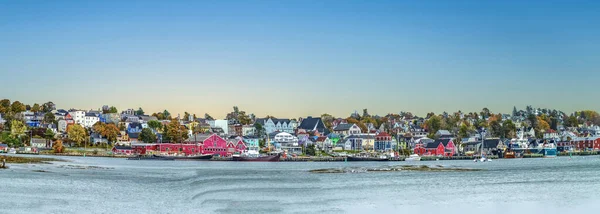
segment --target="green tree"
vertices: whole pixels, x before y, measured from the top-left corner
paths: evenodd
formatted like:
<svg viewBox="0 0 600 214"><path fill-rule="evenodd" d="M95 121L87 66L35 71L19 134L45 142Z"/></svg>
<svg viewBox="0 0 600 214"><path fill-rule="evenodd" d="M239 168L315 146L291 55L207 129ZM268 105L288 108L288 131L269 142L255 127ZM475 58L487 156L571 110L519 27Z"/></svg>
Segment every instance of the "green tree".
<svg viewBox="0 0 600 214"><path fill-rule="evenodd" d="M41 108L39 104L35 103L31 109L31 111L36 113L41 111Z"/></svg>
<svg viewBox="0 0 600 214"><path fill-rule="evenodd" d="M315 156L316 152L315 145L313 144L309 145L308 145L305 150L305 154L311 156Z"/></svg>
<svg viewBox="0 0 600 214"><path fill-rule="evenodd" d="M333 126L332 124L335 119L332 115L326 113L321 115L321 119L323 122L326 128L331 130Z"/></svg>
<svg viewBox="0 0 600 214"><path fill-rule="evenodd" d="M441 129L442 129L442 120L439 116L433 115L425 122L425 127L429 132L429 137L432 138L434 137L435 133Z"/></svg>
<svg viewBox="0 0 600 214"><path fill-rule="evenodd" d="M157 141L157 137L156 136L151 129L147 128L144 128L140 134L140 140L146 143L154 143Z"/></svg>
<svg viewBox="0 0 600 214"><path fill-rule="evenodd" d="M11 105L11 112L16 113L24 112L26 110L26 106L22 103L18 101L14 101Z"/></svg>
<svg viewBox="0 0 600 214"><path fill-rule="evenodd" d="M163 114L166 120L167 119L171 117L171 116L170 112L165 109L163 112Z"/></svg>
<svg viewBox="0 0 600 214"><path fill-rule="evenodd" d="M246 113L245 111L240 111L238 114L238 121L243 125L247 125L251 124L252 120L251 119Z"/></svg>
<svg viewBox="0 0 600 214"><path fill-rule="evenodd" d="M458 134L458 138L461 139L469 137L469 129L467 125L463 123L460 127L459 130Z"/></svg>
<svg viewBox="0 0 600 214"><path fill-rule="evenodd" d="M501 135L505 138L515 138L516 136L516 125L511 121L513 120L504 120L502 124L502 128L503 134Z"/></svg>
<svg viewBox="0 0 600 214"><path fill-rule="evenodd" d="M162 128L162 123L156 120L152 120L147 122L148 126L155 131L157 131Z"/></svg>
<svg viewBox="0 0 600 214"><path fill-rule="evenodd" d="M111 106L108 111L108 113L118 113L118 109L116 107L112 106Z"/></svg>
<svg viewBox="0 0 600 214"><path fill-rule="evenodd" d="M12 138L19 139L20 144L24 143L23 142L22 139L25 135L25 132L27 132L27 126L20 120L12 120L11 122L10 131L10 135Z"/></svg>
<svg viewBox="0 0 600 214"><path fill-rule="evenodd" d="M266 136L266 131L264 127L259 123L254 123L255 133L257 137L262 138Z"/></svg>
<svg viewBox="0 0 600 214"><path fill-rule="evenodd" d="M76 143L77 146L81 146L86 140L88 135L87 132L87 130L80 125L78 124L74 124L76 125L71 126L67 133L68 137L68 139L72 142Z"/></svg>
<svg viewBox="0 0 600 214"><path fill-rule="evenodd" d="M47 112L44 116L43 122L46 124L52 124L56 122L55 117L55 115L51 112Z"/></svg>
<svg viewBox="0 0 600 214"><path fill-rule="evenodd" d="M498 120L492 120L489 125L490 131L491 136L495 137L499 137L503 135L503 131L502 126Z"/></svg>
<svg viewBox="0 0 600 214"><path fill-rule="evenodd" d="M135 110L135 115L144 115L145 113L141 107L140 106L136 112Z"/></svg>
<svg viewBox="0 0 600 214"><path fill-rule="evenodd" d="M50 112L56 109L55 104L52 102L51 101L44 103L41 107L41 111L45 113Z"/></svg>
<svg viewBox="0 0 600 214"><path fill-rule="evenodd" d="M188 131L186 127L181 125L180 125L179 121L175 120L171 120L171 122L165 127L168 127L166 133L169 138L172 142L177 143L181 143L188 138Z"/></svg>
<svg viewBox="0 0 600 214"><path fill-rule="evenodd" d="M5 114L9 112L10 112L11 101L7 99L4 99L0 100L0 113Z"/></svg>
<svg viewBox="0 0 600 214"><path fill-rule="evenodd" d="M50 129L46 129L45 133L44 134L44 139L46 139L46 144L49 145L50 145L50 141L54 139L55 135L55 133Z"/></svg>
<svg viewBox="0 0 600 214"><path fill-rule="evenodd" d="M183 119L184 121L188 121L189 123L189 119L190 115L188 112L184 112L184 115Z"/></svg>

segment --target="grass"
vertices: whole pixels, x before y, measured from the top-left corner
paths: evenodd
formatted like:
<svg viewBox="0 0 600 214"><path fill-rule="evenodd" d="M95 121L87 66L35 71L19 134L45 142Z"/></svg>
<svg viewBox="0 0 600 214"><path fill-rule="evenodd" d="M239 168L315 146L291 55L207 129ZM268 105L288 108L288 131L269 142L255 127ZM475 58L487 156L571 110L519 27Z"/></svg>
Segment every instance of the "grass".
<svg viewBox="0 0 600 214"><path fill-rule="evenodd" d="M19 164L30 163L46 163L52 161L62 161L59 159L49 158L29 157L10 156L6 156L2 155L1 157L0 155L0 160L3 159L7 160L6 161L6 163L15 163Z"/></svg>

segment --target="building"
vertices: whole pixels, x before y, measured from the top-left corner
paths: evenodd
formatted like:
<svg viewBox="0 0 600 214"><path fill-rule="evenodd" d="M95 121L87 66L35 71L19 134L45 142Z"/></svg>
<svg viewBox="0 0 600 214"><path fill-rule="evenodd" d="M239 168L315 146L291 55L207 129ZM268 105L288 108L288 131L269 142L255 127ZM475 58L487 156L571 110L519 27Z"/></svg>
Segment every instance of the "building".
<svg viewBox="0 0 600 214"><path fill-rule="evenodd" d="M456 152L457 150L454 143L451 139L441 139L425 144L420 143L416 145L416 148L414 149L414 153L419 155L422 156L452 156L457 153Z"/></svg>
<svg viewBox="0 0 600 214"><path fill-rule="evenodd" d="M254 126L252 125L243 125L242 128L242 135L245 136L254 136L256 134L256 130Z"/></svg>
<svg viewBox="0 0 600 214"><path fill-rule="evenodd" d="M317 138L315 143L317 148L321 150L329 151L329 150L333 149L333 145L330 139L326 136L322 136Z"/></svg>
<svg viewBox="0 0 600 214"><path fill-rule="evenodd" d="M381 152L385 152L392 151L395 149L396 145L394 145L392 140L392 136L385 132L381 132L375 136L374 149L374 151Z"/></svg>
<svg viewBox="0 0 600 214"><path fill-rule="evenodd" d="M7 153L9 148L7 144L0 144L0 153Z"/></svg>
<svg viewBox="0 0 600 214"><path fill-rule="evenodd" d="M86 112L81 110L70 110L68 114L73 121L77 124L79 124L83 126L85 118ZM66 115L65 120L67 117Z"/></svg>
<svg viewBox="0 0 600 214"><path fill-rule="evenodd" d="M321 133L327 135L329 131L330 130L327 130L321 118L314 118L310 116L304 119L303 119L301 123L298 127L299 131L301 129L307 132L316 132Z"/></svg>
<svg viewBox="0 0 600 214"><path fill-rule="evenodd" d="M100 121L100 119L96 114L92 113L86 113L84 117L84 120L82 126L86 128L90 128L95 124Z"/></svg>
<svg viewBox="0 0 600 214"><path fill-rule="evenodd" d="M203 153L206 154L212 154L216 156L218 156L225 157L230 155L230 153L228 153L227 141L218 135L213 133L214 134L209 135L205 135L200 138L200 141L202 141L203 149Z"/></svg>
<svg viewBox="0 0 600 214"><path fill-rule="evenodd" d="M281 132L281 133L276 134L273 139L273 145L274 143L276 149L279 151L285 152L289 154L301 154L302 152L302 148L298 142L298 138L290 134L285 132Z"/></svg>
<svg viewBox="0 0 600 214"><path fill-rule="evenodd" d="M209 124L211 128L221 128L223 132L223 134L225 134L229 133L229 127L228 120L210 120L212 121L208 121L208 125Z"/></svg>
<svg viewBox="0 0 600 214"><path fill-rule="evenodd" d="M63 119L58 121L58 126L57 128L58 132L65 133L67 131L67 127L70 125L73 125L75 123L74 120L68 119ZM70 117L68 114L67 118Z"/></svg>
<svg viewBox="0 0 600 214"><path fill-rule="evenodd" d="M575 146L575 149L579 151L596 151L600 150L600 137L580 137L572 140L571 144Z"/></svg>
<svg viewBox="0 0 600 214"><path fill-rule="evenodd" d="M558 132L554 130L551 129L547 131L543 134L543 139L560 139L560 136Z"/></svg>
<svg viewBox="0 0 600 214"><path fill-rule="evenodd" d="M333 130L334 133L339 135L346 136L354 135L363 133L362 132L362 130L355 124L338 124Z"/></svg>
<svg viewBox="0 0 600 214"><path fill-rule="evenodd" d="M112 149L113 154L120 155L133 155L134 153L134 151L132 147L128 146L114 146Z"/></svg>
<svg viewBox="0 0 600 214"><path fill-rule="evenodd" d="M261 124L265 130L267 134L272 133L277 131L282 132L291 133L295 133L295 129L297 128L297 122L293 120L287 119L267 118L263 118L261 119L257 119L256 122L257 123Z"/></svg>
<svg viewBox="0 0 600 214"><path fill-rule="evenodd" d="M435 133L435 137L439 139L445 139L454 138L454 136L447 130L439 130Z"/></svg>
<svg viewBox="0 0 600 214"><path fill-rule="evenodd" d="M242 139L247 147L248 149L248 151L253 151L257 152L260 150L259 143L259 138L254 136L244 136Z"/></svg>

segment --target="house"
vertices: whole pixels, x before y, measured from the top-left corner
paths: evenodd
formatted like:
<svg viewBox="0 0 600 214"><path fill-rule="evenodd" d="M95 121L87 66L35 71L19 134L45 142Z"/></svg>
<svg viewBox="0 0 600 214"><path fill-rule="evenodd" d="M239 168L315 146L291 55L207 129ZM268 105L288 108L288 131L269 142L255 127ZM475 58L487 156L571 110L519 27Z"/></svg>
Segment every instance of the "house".
<svg viewBox="0 0 600 214"><path fill-rule="evenodd" d="M82 126L86 128L90 128L95 124L100 121L100 119L96 114L92 113L86 113L84 117L84 118Z"/></svg>
<svg viewBox="0 0 600 214"><path fill-rule="evenodd" d="M230 141L227 142L227 156L238 153L236 154L244 153L247 149L248 147L244 144L243 140L239 138L235 138L234 140Z"/></svg>
<svg viewBox="0 0 600 214"><path fill-rule="evenodd" d="M502 140L498 138L493 138L489 139L485 139L483 142L483 146L481 149L484 154L487 154L498 155L498 153L503 151L506 147L506 146Z"/></svg>
<svg viewBox="0 0 600 214"><path fill-rule="evenodd" d="M550 129L543 134L543 139L556 139L560 138L560 136L558 132L552 129Z"/></svg>
<svg viewBox="0 0 600 214"><path fill-rule="evenodd" d="M213 127L215 128L211 128L211 133L216 134L220 136L225 136L225 132L224 129L223 129L219 127Z"/></svg>
<svg viewBox="0 0 600 214"><path fill-rule="evenodd" d="M278 151L286 152L288 154L301 154L302 152L302 148L298 142L298 138L297 137L285 132L281 132L274 136L273 141L273 143Z"/></svg>
<svg viewBox="0 0 600 214"><path fill-rule="evenodd" d="M141 123L137 122L132 122L134 123L129 123L129 125L127 127L127 132L128 134L135 133L141 133L143 128Z"/></svg>
<svg viewBox="0 0 600 214"><path fill-rule="evenodd" d="M350 142L349 138L347 138L343 140L337 142L333 148L333 150L338 151L351 151L353 146L353 144L358 144L356 143Z"/></svg>
<svg viewBox="0 0 600 214"><path fill-rule="evenodd" d="M395 149L396 145L395 146L392 142L392 136L385 132L380 132L379 134L375 136L374 149L374 151L381 152L391 151Z"/></svg>
<svg viewBox="0 0 600 214"><path fill-rule="evenodd" d="M97 117L99 117L99 121L105 123L110 123L117 124L121 121L120 116L118 113L108 113L106 114L101 114Z"/></svg>
<svg viewBox="0 0 600 214"><path fill-rule="evenodd" d="M267 118L263 118L261 119L257 119L256 122L257 123L261 124L265 130L267 134L272 133L277 131L281 132L294 133L296 128L297 128L297 122L294 120L287 119Z"/></svg>
<svg viewBox="0 0 600 214"><path fill-rule="evenodd" d="M9 148L7 144L0 144L0 153L7 153Z"/></svg>
<svg viewBox="0 0 600 214"><path fill-rule="evenodd" d="M438 139L443 139L454 138L454 136L447 130L439 130L435 133L435 137Z"/></svg>
<svg viewBox="0 0 600 214"><path fill-rule="evenodd" d="M227 141L220 136L214 133L213 134L207 135L202 136L201 139L198 139L202 142L203 148L203 153L206 154L212 154L216 156L219 156L224 157L228 156L227 143Z"/></svg>
<svg viewBox="0 0 600 214"><path fill-rule="evenodd" d="M425 155L436 156L452 156L457 153L456 152L456 148L454 142L450 139L441 139L425 144L417 144L415 150L414 148L414 153L419 155L421 156Z"/></svg>
<svg viewBox="0 0 600 214"><path fill-rule="evenodd" d="M0 115L0 124L5 124L6 122L7 121L3 119L3 115L1 113Z"/></svg>
<svg viewBox="0 0 600 214"><path fill-rule="evenodd" d="M333 131L336 134L344 136L348 136L357 134L361 134L362 131L361 130L356 124L340 124L334 128Z"/></svg>
<svg viewBox="0 0 600 214"><path fill-rule="evenodd" d="M327 136L330 140L333 146L334 145L342 138L340 136L334 133L331 133L328 135Z"/></svg>
<svg viewBox="0 0 600 214"><path fill-rule="evenodd" d="M316 146L318 149L327 151L332 149L333 147L333 145L330 139L326 136L321 136L323 137L318 137L315 142Z"/></svg>
<svg viewBox="0 0 600 214"><path fill-rule="evenodd" d="M298 129L301 129L307 132L316 132L314 131L327 135L329 131L330 130L327 130L321 118L314 118L310 116L304 119L303 119L301 123L298 127Z"/></svg>
<svg viewBox="0 0 600 214"><path fill-rule="evenodd" d="M70 125L73 125L75 123L74 120L66 119L61 119L63 120L59 120L57 124L58 124L57 130L59 131L57 132L61 132L63 133L67 131L67 127Z"/></svg>
<svg viewBox="0 0 600 214"><path fill-rule="evenodd" d="M86 112L81 110L77 110L71 109L68 114L71 119L75 121L76 124L79 124L83 126L85 119ZM68 117L66 116L65 116L66 118Z"/></svg>
<svg viewBox="0 0 600 214"><path fill-rule="evenodd" d="M113 154L122 155L133 155L134 153L134 151L132 147L128 146L117 146L119 145L115 146L112 149Z"/></svg>
<svg viewBox="0 0 600 214"><path fill-rule="evenodd" d="M212 127L210 128L220 128L222 131L222 135L220 136L223 136L228 133L229 133L229 125L228 120L211 120L206 122Z"/></svg>
<svg viewBox="0 0 600 214"><path fill-rule="evenodd" d="M242 138L249 151L254 151L258 152L260 149L260 147L259 142L260 142L258 137L252 136L245 136Z"/></svg>
<svg viewBox="0 0 600 214"><path fill-rule="evenodd" d="M581 151L596 151L600 150L600 137L579 137L572 140L571 144L575 146L575 149Z"/></svg>
<svg viewBox="0 0 600 214"><path fill-rule="evenodd" d="M252 136L256 134L256 130L254 126L255 125L243 125L242 127L242 131L241 131L243 136Z"/></svg>
<svg viewBox="0 0 600 214"><path fill-rule="evenodd" d="M33 148L45 148L49 146L46 139L40 138L32 138L30 141L30 146Z"/></svg>
<svg viewBox="0 0 600 214"><path fill-rule="evenodd" d="M104 144L108 144L108 140L107 139L102 137L100 134L96 133L91 133L93 134L90 134L91 141L90 141L92 145Z"/></svg>

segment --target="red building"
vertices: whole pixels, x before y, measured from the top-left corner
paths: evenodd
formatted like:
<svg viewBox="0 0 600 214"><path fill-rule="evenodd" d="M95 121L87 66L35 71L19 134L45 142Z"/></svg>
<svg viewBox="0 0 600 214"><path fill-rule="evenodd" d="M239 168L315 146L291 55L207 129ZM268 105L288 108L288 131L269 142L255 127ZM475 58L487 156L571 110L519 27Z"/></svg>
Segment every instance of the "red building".
<svg viewBox="0 0 600 214"><path fill-rule="evenodd" d="M232 154L228 152L227 141L216 134L213 134L203 140L203 154L211 154L220 156L225 157Z"/></svg>
<svg viewBox="0 0 600 214"><path fill-rule="evenodd" d="M571 145L574 145L576 150L581 150L579 151L586 150L600 150L600 137L589 137L587 138L576 138L571 141Z"/></svg>
<svg viewBox="0 0 600 214"><path fill-rule="evenodd" d="M425 145L421 144L417 144L414 150L414 153L419 155L422 156L452 156L456 153L456 149L455 145L452 140L453 139L440 139L430 143L428 143Z"/></svg>
<svg viewBox="0 0 600 214"><path fill-rule="evenodd" d="M177 154L194 155L202 153L203 148L202 144L178 144L174 143L152 144L147 144L132 144L132 148L135 154L143 155L150 154Z"/></svg>
<svg viewBox="0 0 600 214"><path fill-rule="evenodd" d="M133 151L132 147L126 146L114 146L112 150L113 153L119 155L130 155L134 154L134 149Z"/></svg>

